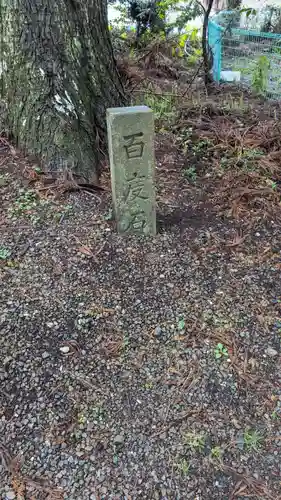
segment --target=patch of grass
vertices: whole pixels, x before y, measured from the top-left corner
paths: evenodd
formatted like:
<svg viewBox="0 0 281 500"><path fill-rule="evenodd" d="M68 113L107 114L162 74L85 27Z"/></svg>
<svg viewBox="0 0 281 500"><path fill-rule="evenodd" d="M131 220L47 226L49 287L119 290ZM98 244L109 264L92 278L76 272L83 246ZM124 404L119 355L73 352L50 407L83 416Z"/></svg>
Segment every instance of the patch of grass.
<svg viewBox="0 0 281 500"><path fill-rule="evenodd" d="M230 94L227 98L228 99L223 100L223 109L227 110L228 111L237 111L235 110L243 111L247 110L249 108L249 104L244 101L244 97L242 93L239 97L239 98Z"/></svg>
<svg viewBox="0 0 281 500"><path fill-rule="evenodd" d="M228 357L228 351L226 347L222 343L218 343L216 347L215 348L214 354L216 359L220 359L224 357Z"/></svg>
<svg viewBox="0 0 281 500"><path fill-rule="evenodd" d="M244 440L245 449L249 451L258 451L258 450L262 445L264 438L262 434L258 431L254 429L249 429L248 427L245 431L243 436Z"/></svg>
<svg viewBox="0 0 281 500"><path fill-rule="evenodd" d="M3 247L0 247L0 260L7 260L9 259L11 255L11 251Z"/></svg>
<svg viewBox="0 0 281 500"><path fill-rule="evenodd" d="M159 93L154 93L149 91L144 92L144 95L137 99L137 102L134 102L134 104L144 104L152 109L154 113L156 125L156 129L165 130L167 124L172 124L175 122L177 102L178 98L171 91L170 95L162 95Z"/></svg>
<svg viewBox="0 0 281 500"><path fill-rule="evenodd" d="M190 465L188 461L184 458L181 458L175 465L176 469L179 471L182 476L188 476L190 471Z"/></svg>
<svg viewBox="0 0 281 500"><path fill-rule="evenodd" d="M204 448L206 439L206 436L202 433L190 432L192 433L187 433L183 435L185 445L192 451L195 451L202 452Z"/></svg>

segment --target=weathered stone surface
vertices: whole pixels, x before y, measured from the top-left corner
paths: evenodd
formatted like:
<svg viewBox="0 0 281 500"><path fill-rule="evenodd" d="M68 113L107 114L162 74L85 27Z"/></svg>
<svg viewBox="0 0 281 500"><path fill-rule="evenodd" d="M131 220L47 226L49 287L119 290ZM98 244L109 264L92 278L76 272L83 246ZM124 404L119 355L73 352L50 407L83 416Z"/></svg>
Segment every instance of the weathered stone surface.
<svg viewBox="0 0 281 500"><path fill-rule="evenodd" d="M154 119L152 110L145 106L137 106L133 107L113 108L107 109L107 121L111 176L113 200L118 232L123 233L133 233L151 235L156 233L155 193L154 178Z"/></svg>

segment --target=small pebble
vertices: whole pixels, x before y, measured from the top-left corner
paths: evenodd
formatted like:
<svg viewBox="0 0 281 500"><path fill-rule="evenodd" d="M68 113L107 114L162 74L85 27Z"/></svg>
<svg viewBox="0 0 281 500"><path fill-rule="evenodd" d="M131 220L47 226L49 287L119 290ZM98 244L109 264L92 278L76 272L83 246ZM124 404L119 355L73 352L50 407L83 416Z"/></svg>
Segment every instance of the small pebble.
<svg viewBox="0 0 281 500"><path fill-rule="evenodd" d="M64 354L65 354L69 353L70 349L70 347L68 346L62 346L61 348L60 346L60 351Z"/></svg>
<svg viewBox="0 0 281 500"><path fill-rule="evenodd" d="M5 495L6 495L6 500L14 500L16 497L16 495L13 490L8 490L10 491L7 491Z"/></svg>
<svg viewBox="0 0 281 500"><path fill-rule="evenodd" d="M154 333L156 337L160 337L162 334L162 330L160 326L157 326L154 331Z"/></svg>
<svg viewBox="0 0 281 500"><path fill-rule="evenodd" d="M124 442L124 435L120 435L122 434L115 436L114 441L115 444L118 445L122 445Z"/></svg>
<svg viewBox="0 0 281 500"><path fill-rule="evenodd" d="M268 356L274 357L278 355L278 351L271 347L268 347L265 352Z"/></svg>

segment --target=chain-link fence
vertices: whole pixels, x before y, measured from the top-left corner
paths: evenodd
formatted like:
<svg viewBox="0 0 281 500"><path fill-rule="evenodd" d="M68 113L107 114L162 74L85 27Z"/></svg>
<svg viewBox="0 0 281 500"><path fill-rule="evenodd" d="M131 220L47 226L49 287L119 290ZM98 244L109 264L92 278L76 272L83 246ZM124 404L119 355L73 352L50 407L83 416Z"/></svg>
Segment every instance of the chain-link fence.
<svg viewBox="0 0 281 500"><path fill-rule="evenodd" d="M223 26L219 24L219 19L216 18L209 21L209 46L211 47L213 56L213 73L214 79L218 82L222 80L231 81L239 81L248 87L252 87L271 98L279 99L281 96L281 34L260 31L257 29L244 29L239 27L239 21L235 23L231 22L227 25Z"/></svg>

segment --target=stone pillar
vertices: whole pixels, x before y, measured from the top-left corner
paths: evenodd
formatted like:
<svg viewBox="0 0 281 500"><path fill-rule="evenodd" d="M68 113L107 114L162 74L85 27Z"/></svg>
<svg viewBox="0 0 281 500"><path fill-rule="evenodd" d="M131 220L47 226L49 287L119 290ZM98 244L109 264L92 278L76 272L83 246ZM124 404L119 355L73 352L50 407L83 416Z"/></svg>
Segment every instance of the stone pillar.
<svg viewBox="0 0 281 500"><path fill-rule="evenodd" d="M117 229L119 233L132 233L150 235L154 235L156 230L155 190L154 181L154 119L152 110L145 106L136 106L132 107L112 108L107 110L107 118L108 140L114 210L117 223Z"/></svg>

